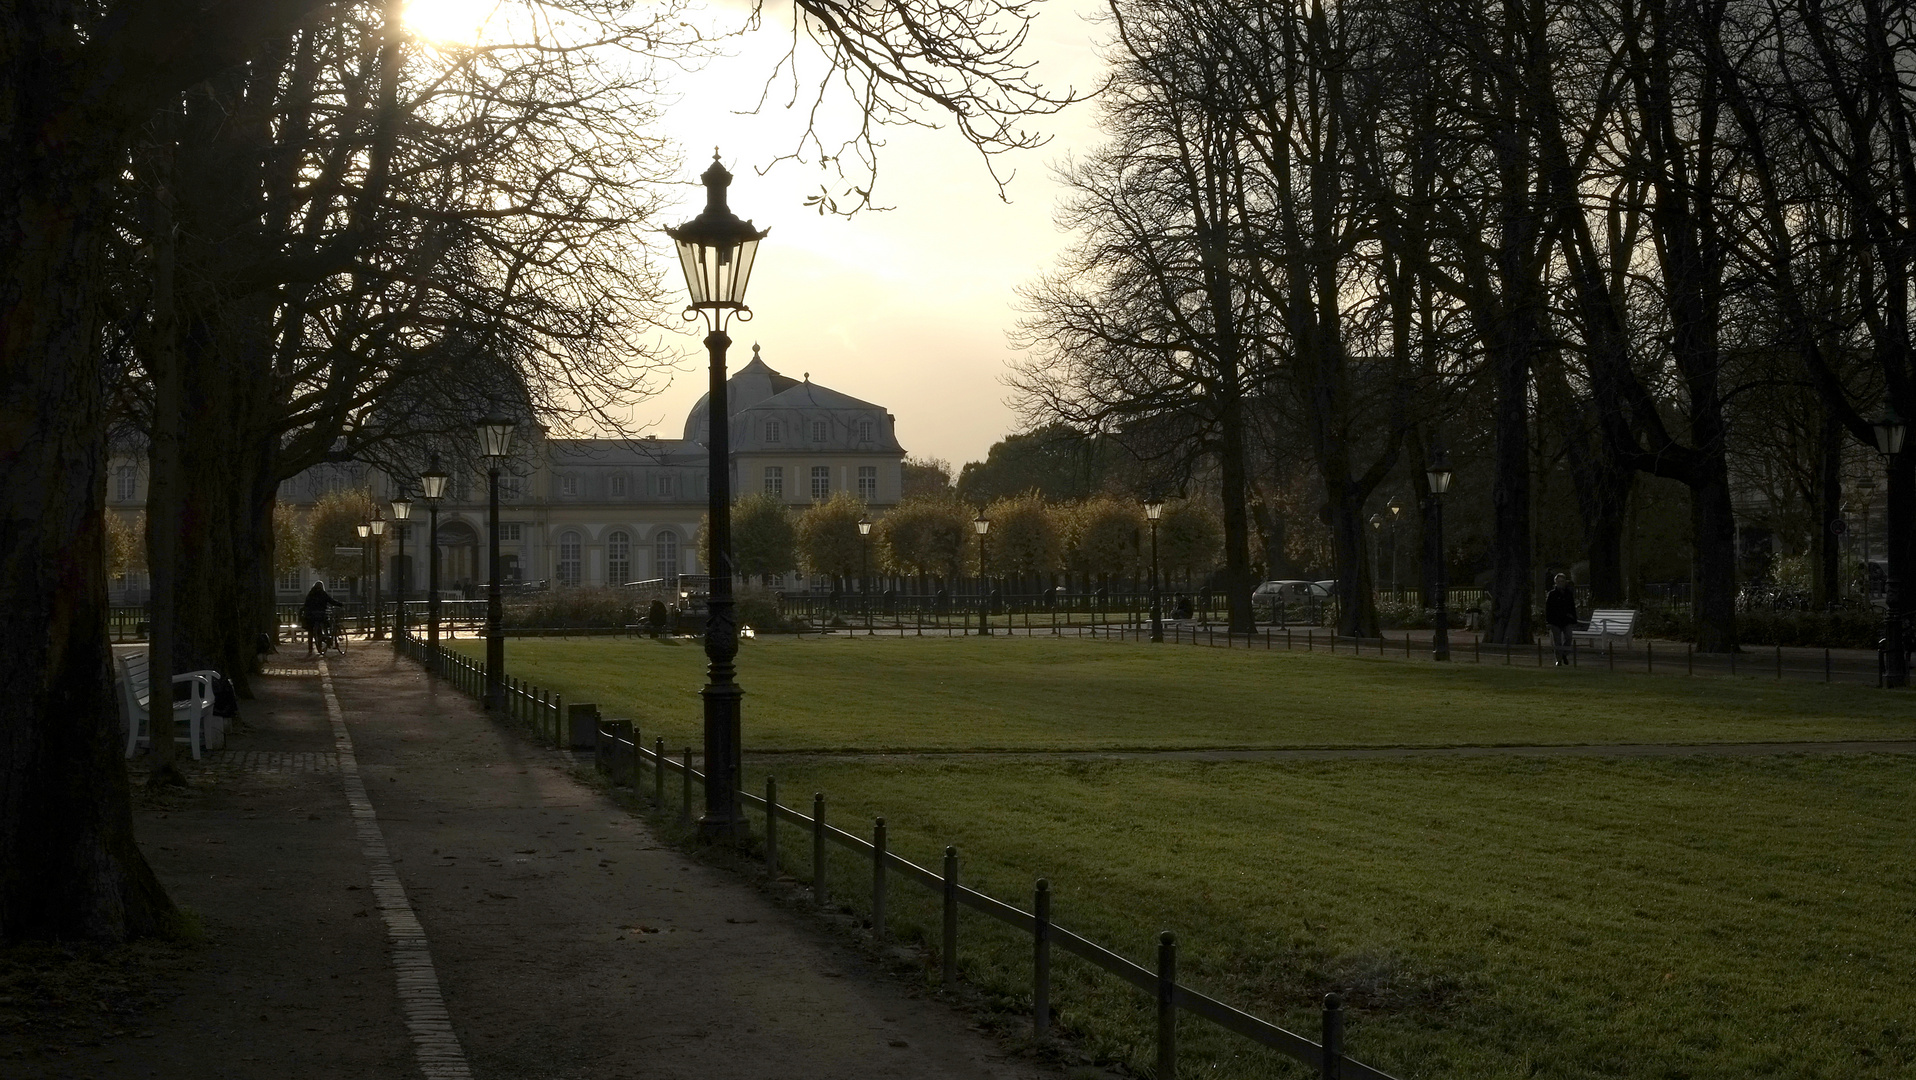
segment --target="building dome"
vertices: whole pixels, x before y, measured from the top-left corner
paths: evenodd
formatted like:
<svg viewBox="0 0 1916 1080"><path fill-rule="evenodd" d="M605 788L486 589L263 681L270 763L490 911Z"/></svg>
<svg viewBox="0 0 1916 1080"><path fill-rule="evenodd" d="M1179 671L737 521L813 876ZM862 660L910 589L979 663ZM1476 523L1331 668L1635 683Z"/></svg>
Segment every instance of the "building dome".
<svg viewBox="0 0 1916 1080"><path fill-rule="evenodd" d="M752 361L727 378L728 417L768 399L793 386L798 385L798 381L782 375L766 365L759 354L761 348L754 343ZM702 396L688 414L683 433L684 440L705 443L708 436L709 393Z"/></svg>

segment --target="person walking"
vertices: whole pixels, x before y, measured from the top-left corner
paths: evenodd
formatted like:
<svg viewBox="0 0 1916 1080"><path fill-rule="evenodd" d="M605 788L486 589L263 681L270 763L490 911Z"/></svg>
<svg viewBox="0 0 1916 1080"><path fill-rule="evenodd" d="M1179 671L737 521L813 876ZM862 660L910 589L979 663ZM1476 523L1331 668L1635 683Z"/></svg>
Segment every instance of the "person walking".
<svg viewBox="0 0 1916 1080"><path fill-rule="evenodd" d="M1556 651L1555 666L1567 666L1571 663L1572 631L1578 624L1575 591L1567 575L1558 572L1546 597L1545 620L1551 631L1552 643Z"/></svg>

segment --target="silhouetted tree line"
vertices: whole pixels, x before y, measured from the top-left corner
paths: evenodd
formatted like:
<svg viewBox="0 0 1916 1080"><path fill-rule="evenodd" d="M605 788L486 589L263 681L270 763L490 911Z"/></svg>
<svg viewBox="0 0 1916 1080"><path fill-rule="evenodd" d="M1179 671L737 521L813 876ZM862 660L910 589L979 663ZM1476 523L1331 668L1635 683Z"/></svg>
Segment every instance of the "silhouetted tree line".
<svg viewBox="0 0 1916 1080"><path fill-rule="evenodd" d="M1114 81L1102 104L1109 141L1067 169L1074 196L1060 216L1077 244L1055 272L1029 287L1018 385L1031 418L1101 433L1175 472L1208 471L1223 503L1233 627L1247 629L1257 488L1315 486L1311 507L1331 531L1343 633L1375 634L1365 504L1385 482L1409 483L1421 522L1432 520L1423 468L1438 449L1487 478L1492 641L1528 641L1538 572L1531 564L1540 453L1569 475L1593 599L1623 600L1625 509L1645 476L1686 488L1700 646L1736 647L1735 494L1786 490L1808 502L1822 595L1833 594L1843 477L1873 444L1872 423L1884 410L1916 416L1910 335L1916 199L1916 30L1909 7L1864 0L1422 0L1325 4L1308 0L1114 0L1108 10ZM1889 561L1899 583L1910 571L1912 458L1900 454L1888 466ZM1423 561L1443 557L1424 529Z"/></svg>

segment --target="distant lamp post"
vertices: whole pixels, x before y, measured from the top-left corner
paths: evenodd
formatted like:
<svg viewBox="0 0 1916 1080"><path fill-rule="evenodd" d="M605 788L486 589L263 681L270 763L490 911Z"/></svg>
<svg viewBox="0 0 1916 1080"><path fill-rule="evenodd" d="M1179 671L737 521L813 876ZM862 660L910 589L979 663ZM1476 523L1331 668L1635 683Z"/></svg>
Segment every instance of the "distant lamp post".
<svg viewBox="0 0 1916 1080"><path fill-rule="evenodd" d="M1433 641L1433 661L1450 661L1450 649L1448 636L1447 577L1444 555L1443 520L1444 498L1453 480L1453 473L1448 464L1447 453L1439 447L1428 464L1426 472L1428 484L1433 498L1436 562L1434 581L1436 596Z"/></svg>
<svg viewBox="0 0 1916 1080"><path fill-rule="evenodd" d="M1163 640L1163 630L1157 536L1158 524L1163 508L1163 502L1154 496L1145 501L1143 508L1149 525L1151 569L1150 584L1150 615L1151 621L1150 640L1160 644Z"/></svg>
<svg viewBox="0 0 1916 1080"><path fill-rule="evenodd" d="M383 632L381 586L382 570L381 539L385 530L386 523L376 506L374 516L368 525L372 540L373 589L372 605L373 619L372 639L378 639Z"/></svg>
<svg viewBox="0 0 1916 1080"><path fill-rule="evenodd" d="M366 595L366 580L369 576L368 572L370 545L370 522L361 522L355 526L356 535L360 538L361 570L355 591L355 602L361 605L362 612Z"/></svg>
<svg viewBox="0 0 1916 1080"><path fill-rule="evenodd" d="M1886 549L1887 562L1885 606L1884 660L1885 686L1893 688L1906 687L1909 683L1908 659L1903 628L1904 602L1899 553L1893 541ZM1899 523L1895 476L1898 468L1897 457L1903 449L1907 428L1891 405L1873 426L1876 447L1885 460L1887 506L1885 515L1892 542L1906 522ZM1905 491L1905 506L1909 496Z"/></svg>
<svg viewBox="0 0 1916 1080"><path fill-rule="evenodd" d="M435 660L439 644L440 624L439 568L439 545L437 533L437 520L440 501L443 497L450 477L435 464L420 476L423 499L427 500L429 511L428 650Z"/></svg>
<svg viewBox="0 0 1916 1080"><path fill-rule="evenodd" d="M727 323L733 317L748 321L750 312L743 300L759 242L768 234L729 211L726 192L733 176L720 164L716 149L713 162L701 177L708 198L704 210L694 219L666 233L675 243L690 296L685 318L704 317L710 370L707 409L709 469L708 504L709 591L705 649L708 660L708 681L702 692L704 729L705 811L698 828L706 840L734 841L745 831L736 796L741 766L741 689L735 681L738 634L732 587L734 564L730 524L729 416L726 377Z"/></svg>
<svg viewBox="0 0 1916 1080"><path fill-rule="evenodd" d="M861 540L861 600L865 610L868 637L873 634L869 591L870 590L869 563L870 536L873 524L866 515L861 517L856 524Z"/></svg>
<svg viewBox="0 0 1916 1080"><path fill-rule="evenodd" d="M402 649L407 626L405 606L408 598L409 584L409 566L406 560L405 544L412 503L402 492L390 501L391 516L396 525L398 548L396 579L396 612L393 635L394 648L396 653Z"/></svg>
<svg viewBox="0 0 1916 1080"><path fill-rule="evenodd" d="M1380 568L1381 554L1378 548L1382 541L1384 519L1382 514L1374 513L1368 520L1376 539L1372 547L1373 577L1373 591L1381 591L1381 575Z"/></svg>
<svg viewBox="0 0 1916 1080"><path fill-rule="evenodd" d="M504 708L504 656L499 519L500 475L511 445L515 422L509 418L489 417L478 422L477 432L481 454L488 459L489 497L488 530L488 585L484 706L490 711Z"/></svg>
<svg viewBox="0 0 1916 1080"><path fill-rule="evenodd" d="M1398 547L1395 537L1396 528L1402 512L1403 507L1399 497L1393 496L1386 505L1389 511L1389 543L1391 548L1392 592L1398 601L1402 603L1402 591L1400 581L1398 558Z"/></svg>
<svg viewBox="0 0 1916 1080"><path fill-rule="evenodd" d="M989 609L989 587L986 539L991 523L981 510L972 523L979 541L980 563L980 636L987 636L991 634L988 621Z"/></svg>

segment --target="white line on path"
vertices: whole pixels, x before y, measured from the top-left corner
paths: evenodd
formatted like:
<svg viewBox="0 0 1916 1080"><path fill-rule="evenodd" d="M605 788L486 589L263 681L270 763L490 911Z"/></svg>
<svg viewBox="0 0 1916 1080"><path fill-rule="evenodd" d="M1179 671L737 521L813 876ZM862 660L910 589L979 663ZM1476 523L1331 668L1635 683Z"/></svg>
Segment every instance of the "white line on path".
<svg viewBox="0 0 1916 1080"><path fill-rule="evenodd" d="M415 1057L426 1080L470 1080L472 1074L451 1023L430 956L426 935L407 899L357 767L355 755L324 657L318 666L326 708L333 731L346 796L364 854L371 865L372 891L389 935L401 1009L414 1044Z"/></svg>

